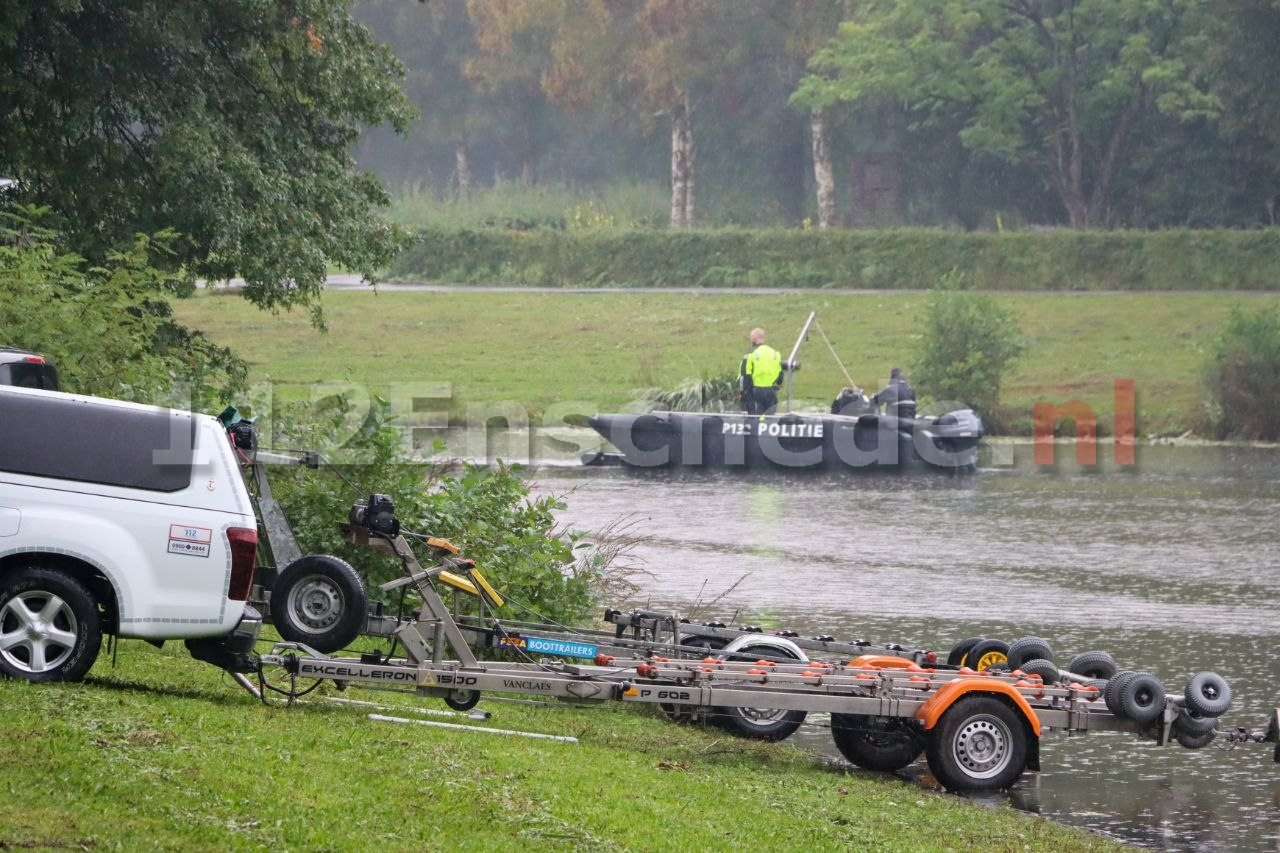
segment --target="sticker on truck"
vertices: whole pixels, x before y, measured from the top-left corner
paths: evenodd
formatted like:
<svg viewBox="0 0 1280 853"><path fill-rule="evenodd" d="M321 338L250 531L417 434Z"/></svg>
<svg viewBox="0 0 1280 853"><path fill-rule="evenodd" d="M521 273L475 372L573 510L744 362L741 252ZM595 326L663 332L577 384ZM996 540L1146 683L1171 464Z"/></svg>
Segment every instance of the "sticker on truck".
<svg viewBox="0 0 1280 853"><path fill-rule="evenodd" d="M174 554L207 557L211 554L212 531L210 528L206 528L175 524L171 524L169 529L168 552Z"/></svg>

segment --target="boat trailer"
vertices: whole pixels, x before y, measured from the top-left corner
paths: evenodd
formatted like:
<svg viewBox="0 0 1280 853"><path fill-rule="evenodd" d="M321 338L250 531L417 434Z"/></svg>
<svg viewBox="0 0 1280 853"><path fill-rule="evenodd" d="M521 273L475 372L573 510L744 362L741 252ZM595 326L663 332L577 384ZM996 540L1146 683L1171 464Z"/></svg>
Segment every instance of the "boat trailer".
<svg viewBox="0 0 1280 853"><path fill-rule="evenodd" d="M1196 674L1180 694L1173 694L1150 673L1118 673L1104 681L1089 674L1053 671L1047 679L1040 659L1006 670L942 663L934 653L737 631L713 625L692 627L675 616L646 611L605 613L615 630L547 636L489 617L454 617L440 595L441 587L471 593L490 608L502 605L502 596L449 542L401 531L389 497L375 495L352 506L343 536L400 559L404 575L380 587L385 592L412 586L423 601L416 619L397 621L390 633L404 657L373 651L354 657L331 656L299 641L278 642L265 654L248 656L236 680L265 701L264 671L277 668L296 679L367 685L441 698L456 710L470 709L488 692L570 700L615 701L658 705L671 717L758 721L757 735L777 739L790 735L808 713L830 713L833 741L847 760L864 769L891 771L906 767L924 753L932 772L946 788L958 791L996 790L1011 786L1026 770L1039 770L1039 738L1046 732L1123 731L1162 745L1175 741L1187 748L1206 747L1218 734L1218 718L1231 706L1231 688L1218 674ZM1278 741L1280 710L1265 733L1256 736L1240 728L1226 733L1226 741ZM517 660L479 660L472 649L478 637ZM424 568L408 540L424 544L436 563ZM824 655L859 652L849 660L810 658L801 643ZM258 688L244 676L257 672ZM676 642L660 642L662 629Z"/></svg>

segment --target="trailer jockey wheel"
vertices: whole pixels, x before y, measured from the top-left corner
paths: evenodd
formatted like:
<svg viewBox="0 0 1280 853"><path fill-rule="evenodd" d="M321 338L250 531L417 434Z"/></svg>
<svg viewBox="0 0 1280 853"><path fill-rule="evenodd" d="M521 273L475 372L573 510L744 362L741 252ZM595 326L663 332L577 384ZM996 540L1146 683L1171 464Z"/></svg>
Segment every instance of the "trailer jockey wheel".
<svg viewBox="0 0 1280 853"><path fill-rule="evenodd" d="M455 689L446 694L444 698L445 703L454 710L461 712L469 711L477 705L481 697L481 691L465 689Z"/></svg>

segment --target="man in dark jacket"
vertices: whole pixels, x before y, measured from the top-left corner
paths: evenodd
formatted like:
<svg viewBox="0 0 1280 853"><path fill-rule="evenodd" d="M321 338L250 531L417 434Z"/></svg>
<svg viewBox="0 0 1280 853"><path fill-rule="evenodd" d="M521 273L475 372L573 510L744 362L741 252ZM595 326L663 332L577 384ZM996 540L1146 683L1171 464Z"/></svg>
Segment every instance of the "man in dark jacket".
<svg viewBox="0 0 1280 853"><path fill-rule="evenodd" d="M873 396L871 402L878 407L883 404L886 414L908 419L916 417L916 402L914 390L908 382L904 373L899 367L893 367L889 382L883 389Z"/></svg>

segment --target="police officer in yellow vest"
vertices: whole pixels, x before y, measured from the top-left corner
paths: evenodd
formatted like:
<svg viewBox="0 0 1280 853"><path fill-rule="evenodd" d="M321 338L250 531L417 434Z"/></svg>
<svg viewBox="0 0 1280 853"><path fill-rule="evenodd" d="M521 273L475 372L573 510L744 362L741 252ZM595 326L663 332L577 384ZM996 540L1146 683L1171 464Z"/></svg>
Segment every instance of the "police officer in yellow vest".
<svg viewBox="0 0 1280 853"><path fill-rule="evenodd" d="M747 414L773 414L777 404L777 389L781 386L783 365L780 353L765 343L765 331L758 327L750 332L751 350L746 353L742 361L740 373L740 399Z"/></svg>

